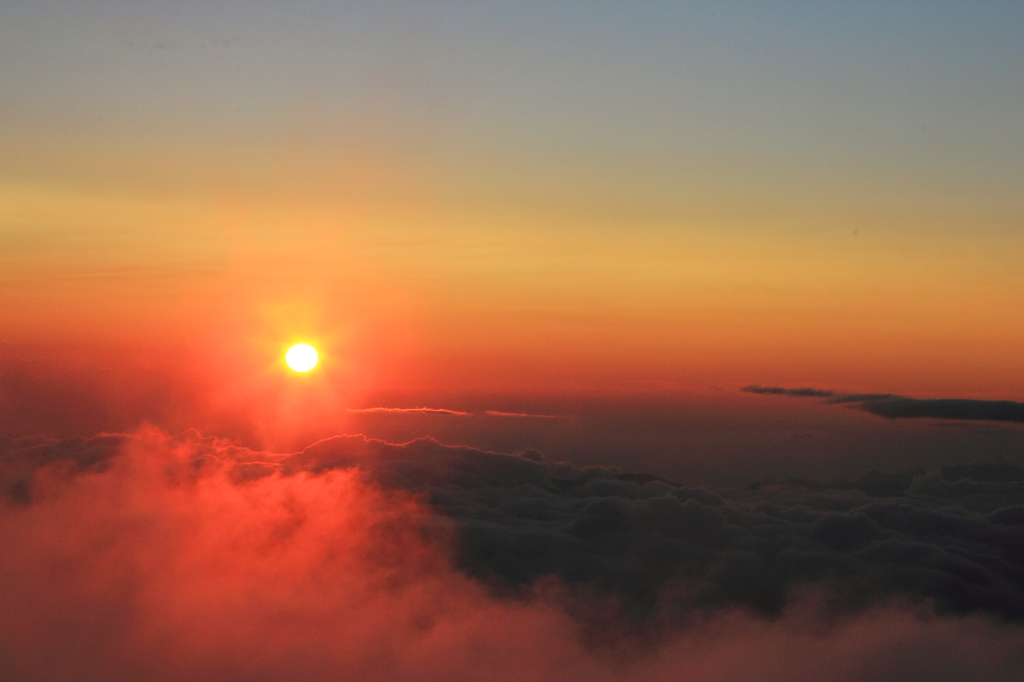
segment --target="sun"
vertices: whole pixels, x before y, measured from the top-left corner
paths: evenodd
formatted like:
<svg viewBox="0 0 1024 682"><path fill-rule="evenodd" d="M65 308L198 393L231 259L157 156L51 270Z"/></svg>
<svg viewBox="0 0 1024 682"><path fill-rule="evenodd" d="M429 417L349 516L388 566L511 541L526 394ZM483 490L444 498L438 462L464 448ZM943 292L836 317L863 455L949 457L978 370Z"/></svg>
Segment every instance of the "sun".
<svg viewBox="0 0 1024 682"><path fill-rule="evenodd" d="M315 348L308 344L302 343L291 346L288 350L285 356L286 364L293 370L297 372L307 372L313 369L318 363L319 356Z"/></svg>

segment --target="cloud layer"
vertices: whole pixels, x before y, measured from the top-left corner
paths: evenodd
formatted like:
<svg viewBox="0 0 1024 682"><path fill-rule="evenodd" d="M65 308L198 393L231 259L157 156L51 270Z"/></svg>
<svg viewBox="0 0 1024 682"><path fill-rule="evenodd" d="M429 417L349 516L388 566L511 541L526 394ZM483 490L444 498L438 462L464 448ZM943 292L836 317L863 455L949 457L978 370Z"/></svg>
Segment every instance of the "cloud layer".
<svg viewBox="0 0 1024 682"><path fill-rule="evenodd" d="M13 679L466 679L596 680L677 679L683 670L702 680L777 679L1019 679L1021 632L992 622L1024 619L1024 484L1009 471L963 469L916 476L891 497L874 497L860 488L820 488L793 482L740 491L691 489L649 475L549 462L538 451L507 455L423 440L397 445L355 436L331 438L289 456L242 449L192 432L171 438L155 433L58 440L33 438L0 439L0 484L5 495L0 520L0 608L9 615L0 626L0 655Z"/></svg>
<svg viewBox="0 0 1024 682"><path fill-rule="evenodd" d="M686 619L694 610L740 605L774 616L784 610L795 589L806 585L827 586L838 606L857 608L893 597L929 600L942 610L959 613L986 612L1015 621L1024 617L1024 484L1011 465L998 481L947 480L940 472L915 477L874 474L850 485L763 485L754 490L728 492L683 487L656 477L599 467L584 468L548 462L536 451L513 456L442 445L429 439L398 445L350 437L326 440L280 462L285 471L318 471L358 465L385 486L420 493L436 509L455 521L460 541L459 565L467 572L499 587L519 588L547 576L624 600L633 613L648 617Z"/></svg>

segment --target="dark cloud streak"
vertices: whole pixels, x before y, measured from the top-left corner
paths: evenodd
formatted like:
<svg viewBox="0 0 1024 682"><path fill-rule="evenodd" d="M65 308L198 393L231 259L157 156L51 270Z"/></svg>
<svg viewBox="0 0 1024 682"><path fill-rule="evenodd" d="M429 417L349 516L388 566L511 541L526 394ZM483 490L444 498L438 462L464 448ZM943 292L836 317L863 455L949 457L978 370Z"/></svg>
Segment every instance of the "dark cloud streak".
<svg viewBox="0 0 1024 682"><path fill-rule="evenodd" d="M1001 401L958 399L918 399L898 397L884 399L863 401L862 408L871 413L888 418L924 418L1010 422L1024 423L1024 403L1009 401Z"/></svg>
<svg viewBox="0 0 1024 682"><path fill-rule="evenodd" d="M751 385L739 389L744 392L762 395L775 395L791 397L809 397L826 398L824 402L832 404L855 404L864 411L890 419L925 418L948 420L989 421L1024 423L1024 403L1004 400L948 399L919 399L889 394L846 394L828 390L808 388L788 388Z"/></svg>
<svg viewBox="0 0 1024 682"><path fill-rule="evenodd" d="M836 395L833 391L815 389L811 388L798 388L794 389L779 387L753 385L749 385L740 389L741 391L760 395L778 395L792 397L816 397L827 398Z"/></svg>

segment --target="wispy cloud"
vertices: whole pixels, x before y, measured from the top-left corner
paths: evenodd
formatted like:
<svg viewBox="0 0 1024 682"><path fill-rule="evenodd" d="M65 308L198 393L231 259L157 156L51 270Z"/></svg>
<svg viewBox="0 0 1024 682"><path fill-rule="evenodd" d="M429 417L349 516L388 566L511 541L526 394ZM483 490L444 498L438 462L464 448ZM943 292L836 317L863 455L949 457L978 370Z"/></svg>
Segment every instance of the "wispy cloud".
<svg viewBox="0 0 1024 682"><path fill-rule="evenodd" d="M474 413L443 408L420 407L408 408L386 407L372 407L368 408L347 408L345 411L353 413L374 413L397 414L435 414L457 416L473 416Z"/></svg>

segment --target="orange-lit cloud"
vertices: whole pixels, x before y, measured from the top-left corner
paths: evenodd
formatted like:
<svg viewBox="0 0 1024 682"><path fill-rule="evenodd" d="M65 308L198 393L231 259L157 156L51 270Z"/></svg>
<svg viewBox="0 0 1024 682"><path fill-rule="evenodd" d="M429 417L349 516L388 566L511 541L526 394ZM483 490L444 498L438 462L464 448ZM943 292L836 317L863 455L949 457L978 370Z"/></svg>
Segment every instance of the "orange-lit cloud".
<svg viewBox="0 0 1024 682"><path fill-rule="evenodd" d="M411 408L379 407L370 407L368 408L346 408L347 412L363 414L372 414L376 413L385 414L433 414L457 416L472 416L472 413L442 408L419 407Z"/></svg>

